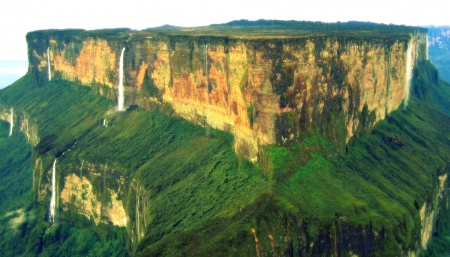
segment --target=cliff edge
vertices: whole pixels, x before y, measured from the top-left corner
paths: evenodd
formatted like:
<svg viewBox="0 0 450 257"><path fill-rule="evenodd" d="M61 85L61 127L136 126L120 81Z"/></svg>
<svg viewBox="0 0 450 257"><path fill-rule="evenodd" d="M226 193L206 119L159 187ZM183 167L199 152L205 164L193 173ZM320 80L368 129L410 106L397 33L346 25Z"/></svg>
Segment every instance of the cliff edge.
<svg viewBox="0 0 450 257"><path fill-rule="evenodd" d="M236 21L228 24L197 28L158 28L136 31L124 29L95 31L61 30L31 32L27 35L29 62L28 74L44 85L53 74L53 78L74 81L93 88L99 94L111 99L117 99L118 89L120 52L124 49L123 73L126 105L136 104L146 109L154 109L169 104L175 114L197 124L231 132L235 136L234 149L253 161L258 159L261 146L275 144L287 146L317 128L342 151L353 135L369 129L378 121L407 101L412 70L415 63L426 58L426 31L417 28L389 26L362 23L332 24L301 22L262 21L256 22Z"/></svg>

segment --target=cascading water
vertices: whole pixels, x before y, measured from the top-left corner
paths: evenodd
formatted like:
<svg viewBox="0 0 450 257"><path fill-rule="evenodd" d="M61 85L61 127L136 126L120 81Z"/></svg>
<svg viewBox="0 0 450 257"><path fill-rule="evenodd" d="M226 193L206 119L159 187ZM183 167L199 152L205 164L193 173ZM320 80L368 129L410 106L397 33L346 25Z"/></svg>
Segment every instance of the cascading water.
<svg viewBox="0 0 450 257"><path fill-rule="evenodd" d="M409 98L411 81L412 77L412 43L411 41L408 45L407 54L406 72L405 91L405 99L404 110L406 110L408 103Z"/></svg>
<svg viewBox="0 0 450 257"><path fill-rule="evenodd" d="M52 193L51 197L50 208L49 221L51 222L55 222L56 203L56 187L55 183L56 163L56 158L53 163L52 172Z"/></svg>
<svg viewBox="0 0 450 257"><path fill-rule="evenodd" d="M14 122L13 115L13 108L11 108L10 113L10 127L9 136L11 136L13 131Z"/></svg>
<svg viewBox="0 0 450 257"><path fill-rule="evenodd" d="M50 61L49 50L49 46L47 49L47 58L48 72L48 76L50 82L51 79L51 72Z"/></svg>
<svg viewBox="0 0 450 257"><path fill-rule="evenodd" d="M118 94L118 111L123 111L124 102L124 98L123 79L123 57L125 49L125 47L124 47L121 52L120 58L119 71L119 75Z"/></svg>
<svg viewBox="0 0 450 257"><path fill-rule="evenodd" d="M206 83L205 96L207 108L206 116L205 120L206 124L206 136L208 137L210 133L210 128L207 122L207 118L209 113L209 106L208 99L209 95L208 94L209 89L208 70L208 61L207 63L208 57L208 51L207 53L208 47L209 46L205 45L205 77Z"/></svg>
<svg viewBox="0 0 450 257"><path fill-rule="evenodd" d="M428 50L429 52L428 48L429 44L428 34L426 37L426 60L429 60L429 53Z"/></svg>

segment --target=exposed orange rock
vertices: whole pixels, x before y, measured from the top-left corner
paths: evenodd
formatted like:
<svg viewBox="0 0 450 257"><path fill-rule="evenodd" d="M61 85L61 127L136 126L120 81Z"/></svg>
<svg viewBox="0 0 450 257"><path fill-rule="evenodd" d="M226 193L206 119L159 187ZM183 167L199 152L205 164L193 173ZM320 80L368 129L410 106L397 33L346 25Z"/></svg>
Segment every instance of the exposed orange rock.
<svg viewBox="0 0 450 257"><path fill-rule="evenodd" d="M136 87L140 89L141 88L142 88L143 83L145 74L148 67L148 63L144 62L142 62L142 64L140 66L139 71L137 75Z"/></svg>
<svg viewBox="0 0 450 257"><path fill-rule="evenodd" d="M110 80L108 73L114 72L115 73L118 68L118 64L116 60L116 53L113 52L109 46L107 41L90 39L90 40L83 41L83 45L79 54L76 58L76 63L75 65L68 60L67 53L67 49L56 53L50 46L50 56L54 71L58 71L62 72L64 78L70 80L78 80L84 85L89 85L93 83L100 83L112 87L116 86L116 82ZM69 43L69 44L64 47L70 49L73 43Z"/></svg>
<svg viewBox="0 0 450 257"><path fill-rule="evenodd" d="M74 174L70 174L64 178L65 180L64 187L60 194L60 197L63 210L66 211L69 207L69 205L73 205L77 209L79 213L94 221L97 224L101 222L110 222L114 225L124 227L127 225L127 217L122 200L118 200L117 193L109 189L109 193L111 196L111 201L102 207L102 203L94 193L92 183L84 176L81 178ZM102 215L108 217L107 221L102 219Z"/></svg>
<svg viewBox="0 0 450 257"><path fill-rule="evenodd" d="M231 43L204 44L194 40L189 44L183 41L171 42L153 37L139 42L130 41L139 52L125 51L125 62L132 60L136 65L125 64L125 79L126 93L138 93L128 104L138 104L145 107L148 102L161 101L154 97L139 96L146 73L151 79L153 84L159 91L162 101L171 104L175 114L198 124L229 131L235 135L235 149L256 162L261 145L287 143L296 139L302 132L300 122L305 130L320 123L324 116L333 111L333 103L339 102L339 110L342 116L346 138L333 140L349 140L361 124L360 114L366 104L369 113L375 114L375 119L371 126L401 105L406 95L406 51L408 42L400 41L389 45L371 42L358 43L327 39L317 47L317 39L306 40L304 44L289 41L278 45L272 42L251 43L244 40L236 40ZM74 52L74 41L69 43L50 41L50 57L53 70L61 73L64 79L80 81L83 85L103 84L115 90L118 71L119 47L112 48L111 44L117 46L118 42L111 42L101 39L84 39L79 53ZM426 35L416 34L411 36L410 43L413 49L413 61L426 58L419 46L426 43ZM46 72L46 53L32 52L40 60L39 71ZM289 116L291 127L280 127L276 119ZM104 95L113 99L113 95Z"/></svg>

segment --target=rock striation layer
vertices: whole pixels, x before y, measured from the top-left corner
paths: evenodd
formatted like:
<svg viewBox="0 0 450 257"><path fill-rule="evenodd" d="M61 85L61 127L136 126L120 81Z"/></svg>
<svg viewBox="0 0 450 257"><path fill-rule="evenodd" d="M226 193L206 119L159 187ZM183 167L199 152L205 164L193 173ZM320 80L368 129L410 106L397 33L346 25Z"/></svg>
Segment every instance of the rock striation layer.
<svg viewBox="0 0 450 257"><path fill-rule="evenodd" d="M28 72L44 85L48 81L47 66L51 66L55 78L70 80L93 87L100 95L116 100L120 50L126 46L124 69L125 101L128 105L136 104L146 109L161 108L169 103L175 114L195 123L231 132L235 137L235 150L253 161L257 160L262 146L269 144L288 145L315 128L334 141L339 149L343 149L352 136L370 128L379 120L384 119L388 113L399 108L409 91L407 87L407 68L408 45L412 48L411 63L426 59L426 32L411 28L408 36L400 36L356 38L346 35L307 35L239 37L205 32L200 35L192 35L182 29L176 35L160 30L151 30L138 32L129 30L107 31L43 31L31 32L27 36L30 64ZM49 47L50 63L47 63L47 47Z"/></svg>

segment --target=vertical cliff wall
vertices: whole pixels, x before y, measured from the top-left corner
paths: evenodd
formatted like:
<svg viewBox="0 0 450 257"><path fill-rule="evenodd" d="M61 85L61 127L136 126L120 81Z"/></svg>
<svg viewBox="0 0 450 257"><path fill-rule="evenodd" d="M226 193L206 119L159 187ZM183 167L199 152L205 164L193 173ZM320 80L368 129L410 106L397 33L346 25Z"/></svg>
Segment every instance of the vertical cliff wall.
<svg viewBox="0 0 450 257"><path fill-rule="evenodd" d="M34 121L30 118L28 114L22 111L17 112L17 109L13 116L14 128L13 133L16 133L17 130L23 132L27 140L31 146L35 146L39 141L38 129ZM10 107L5 107L7 106L0 105L0 119L9 122L11 121L11 116Z"/></svg>
<svg viewBox="0 0 450 257"><path fill-rule="evenodd" d="M84 85L93 87L100 94L116 100L119 55L122 48L126 47L124 68L126 105L136 104L147 109L166 103L170 104L175 114L196 123L231 132L235 137L235 149L255 161L262 145L271 144L287 145L312 129L317 128L342 148L354 134L371 127L390 112L400 106L407 93L407 73L408 45L412 50L412 63L426 58L426 34L419 32L411 33L409 38L393 38L363 41L342 37L313 37L282 39L243 39L226 37L198 36L160 36L151 34L141 35L128 30L113 36L61 31L45 32L34 32L27 35L30 64L28 73L33 75L42 85L48 81L48 64L55 78L76 81ZM47 47L49 47L50 63L47 63Z"/></svg>

